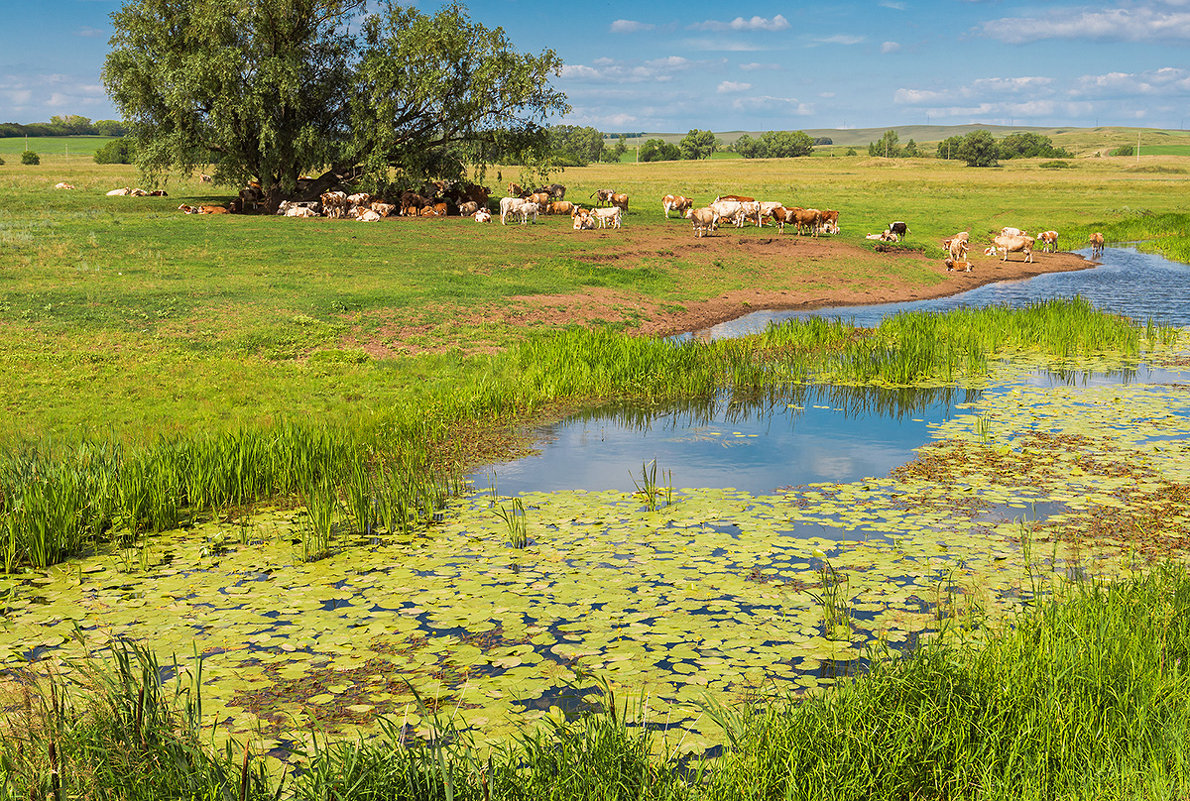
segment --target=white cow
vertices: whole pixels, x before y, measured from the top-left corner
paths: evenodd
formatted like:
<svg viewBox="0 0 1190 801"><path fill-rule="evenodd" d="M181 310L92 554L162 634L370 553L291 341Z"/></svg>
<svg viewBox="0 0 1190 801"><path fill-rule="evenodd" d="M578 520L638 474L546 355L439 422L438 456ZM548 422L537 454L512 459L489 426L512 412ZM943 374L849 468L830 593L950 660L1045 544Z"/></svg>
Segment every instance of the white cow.
<svg viewBox="0 0 1190 801"><path fill-rule="evenodd" d="M731 222L738 228L743 226L745 212L741 202L733 200L718 200L711 204L710 208L714 210L720 220L726 220Z"/></svg>
<svg viewBox="0 0 1190 801"><path fill-rule="evenodd" d="M616 205L611 207L597 208L592 211L592 214L597 221L600 228L608 227L621 228L621 215L622 209Z"/></svg>

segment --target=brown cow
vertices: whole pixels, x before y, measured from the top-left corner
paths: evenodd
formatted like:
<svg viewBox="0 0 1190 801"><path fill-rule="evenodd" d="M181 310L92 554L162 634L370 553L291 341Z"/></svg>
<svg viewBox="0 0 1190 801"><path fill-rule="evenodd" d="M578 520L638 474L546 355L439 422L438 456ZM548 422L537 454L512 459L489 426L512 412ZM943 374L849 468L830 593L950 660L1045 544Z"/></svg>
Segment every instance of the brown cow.
<svg viewBox="0 0 1190 801"><path fill-rule="evenodd" d="M792 220L789 219L787 214L787 222L790 222L796 226L797 233L801 235L803 227L807 229L815 238L818 234L818 227L821 216L820 210L816 209L809 209L798 207L794 207L788 212L792 212Z"/></svg>
<svg viewBox="0 0 1190 801"><path fill-rule="evenodd" d="M569 201L556 201L549 204L546 213L549 214L563 214L572 215L575 207L573 203Z"/></svg>
<svg viewBox="0 0 1190 801"><path fill-rule="evenodd" d="M1094 232L1090 234L1089 241L1092 247L1092 258L1097 258L1102 256L1104 248L1104 237L1102 233L1098 232Z"/></svg>
<svg viewBox="0 0 1190 801"><path fill-rule="evenodd" d="M825 233L832 234L838 234L840 229L838 225L839 213L837 210L822 210L820 220L820 227Z"/></svg>
<svg viewBox="0 0 1190 801"><path fill-rule="evenodd" d="M626 212L628 208L629 198L627 194L613 194L610 199L611 205L620 209Z"/></svg>
<svg viewBox="0 0 1190 801"><path fill-rule="evenodd" d="M731 200L739 202L754 202L756 198L747 196L733 195L723 195L716 198L716 201L725 200Z"/></svg>

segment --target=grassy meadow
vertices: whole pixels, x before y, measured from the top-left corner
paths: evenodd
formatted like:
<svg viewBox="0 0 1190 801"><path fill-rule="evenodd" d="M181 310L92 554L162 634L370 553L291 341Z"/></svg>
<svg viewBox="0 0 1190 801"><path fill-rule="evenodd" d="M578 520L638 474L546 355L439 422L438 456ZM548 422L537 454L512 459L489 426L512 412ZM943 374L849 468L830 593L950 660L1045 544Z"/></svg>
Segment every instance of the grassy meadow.
<svg viewBox="0 0 1190 801"><path fill-rule="evenodd" d="M703 764L704 742L672 742L658 733L657 700L623 703L630 671L594 717L532 710L536 722L497 747L451 725L483 713L462 696L471 681L591 682L581 648L539 665L527 644L555 634L513 619L481 638L419 635L412 614L485 626L551 581L562 628L611 560L578 524L622 514L627 547L659 555L676 573L645 573L693 606L719 603L696 594L677 549L699 554L707 571L718 549L699 522L751 499L681 497L659 512L660 488L609 501L560 494L504 508L498 495L447 507L461 472L520 445L519 427L607 397L657 401L730 392L764 400L775 386L812 382L889 387L983 386L999 353L1086 369L1126 369L1144 352L1184 349L1185 333L1137 327L1078 303L895 319L868 333L829 320L789 326L743 341L678 345L638 335L651 314L754 288L939 286L942 238L969 229L974 247L1004 225L1062 231L1064 247L1079 248L1093 229L1116 240L1151 239L1166 253L1186 258L1190 159L1179 154L1074 158L1069 169L1045 169L1034 159L979 171L951 162L843 157L597 165L558 175L574 201L608 186L631 196L623 231L572 232L568 216L525 226L478 225L469 219L355 221L180 214L178 203L225 202L234 192L169 175L166 198L105 197L110 188L141 185L133 168L68 158L44 151L41 166L0 165L0 475L0 585L5 665L51 648L86 655L92 646L63 629L102 616L103 640L156 627L163 646L194 655L185 672L139 645L54 687L29 683L1 688L0 797L387 798L1126 798L1185 794L1190 781L1186 744L1189 580L1178 568L1140 575L1145 531L1172 556L1188 479L1174 449L1113 425L1120 402L1177 437L1173 392L1150 398L1138 387L1100 389L1087 409L1074 390L1007 392L952 421L918 472L779 501L784 522L824 506L854 509L905 528L829 557L860 586L879 558L937 600L889 625L882 643L924 620L931 631L962 630L955 642L875 661L873 677L809 696L750 695L753 706L706 701L700 725L721 731L722 758ZM695 242L685 221L663 219L660 196L678 192L705 202L731 191L839 211L848 260L804 256L806 244L749 227ZM798 582L767 584L730 565L723 580L760 604L782 591L790 624L815 630L807 646L853 657L850 602L825 555L797 554ZM1028 526L953 532L980 553L970 573L929 530L970 512L970 492L1008 503L1045 483L1072 508L1036 555ZM401 658L451 692L441 697L393 681L376 702L418 724L378 724L371 697L346 704L336 693L401 673L384 660ZM317 717L286 717L301 733L277 733L281 716L252 705L276 700L381 726L375 738L327 743ZM701 668L731 689L750 633L737 633ZM876 254L862 236L905 219L915 251ZM228 731L251 741L213 750L198 693L209 691ZM1128 522L1138 541L1114 540L1092 558L1078 532ZM742 526L760 538L728 545L754 559L771 558L762 515ZM689 516L689 543L649 536L665 515ZM288 748L307 769L283 781L262 756ZM948 586L988 576L1004 585L997 602ZM352 581L369 604L350 620L333 603ZM1085 557L1117 583L1063 582ZM607 636L595 673L632 666ZM381 590L413 598L426 608L397 613ZM208 684L161 680L195 670L209 659ZM282 644L277 617L311 629ZM579 315L584 298L600 299L609 319ZM617 600L588 614L619 628ZM1055 433L1047 442L1021 435L1041 418ZM519 176L507 166L484 178L494 189ZM501 684L487 702L505 712L513 695ZM571 575L559 565L583 557L597 567ZM757 258L762 239L785 255ZM474 680L450 649L474 659ZM307 663L323 651L347 662ZM413 736L440 748L403 748Z"/></svg>
<svg viewBox="0 0 1190 801"><path fill-rule="evenodd" d="M47 157L39 167L0 167L0 243L5 255L0 280L0 353L12 378L0 391L10 422L0 437L24 443L96 432L136 441L197 426L208 430L286 414L349 417L387 403L429 374L459 369L462 354L496 350L546 327L518 298L609 292L623 304L622 327L634 328L633 297L679 306L768 281L828 286L844 281L858 292L895 278L935 285L947 279L916 260L890 255L875 262L825 264L792 258L775 273L732 249L737 238L772 236L754 229L717 235L700 254L675 257L652 241L623 258L624 239L657 233L684 244L689 232L684 222L662 220L659 197L671 191L705 201L732 191L841 211L842 241L858 244L893 219L909 221L912 242L940 259L939 240L959 230L971 230L973 245L1004 225L1065 232L1064 245L1077 246L1090 228L1135 220L1137 210L1186 214L1187 173L1149 170L1185 170L1186 158L1164 156L1132 158L1079 159L1069 170L1045 170L1028 161L982 171L930 160L828 159L601 165L567 171L559 177L575 199L585 199L596 187L613 186L633 197L623 233L587 236L570 231L568 219L544 218L535 226L478 226L469 220L397 221L375 225L251 216L204 218L179 214L178 203L226 201L227 193L186 176L170 177L167 198L103 197L109 188L139 184L131 168ZM74 192L50 189L60 179L77 184Z"/></svg>
<svg viewBox="0 0 1190 801"><path fill-rule="evenodd" d="M76 156L90 161L94 153L113 138L101 136L58 136L52 137L12 137L0 138L0 156L6 157L12 154L18 163L20 154L27 149L35 152L44 157L51 156L72 159Z"/></svg>

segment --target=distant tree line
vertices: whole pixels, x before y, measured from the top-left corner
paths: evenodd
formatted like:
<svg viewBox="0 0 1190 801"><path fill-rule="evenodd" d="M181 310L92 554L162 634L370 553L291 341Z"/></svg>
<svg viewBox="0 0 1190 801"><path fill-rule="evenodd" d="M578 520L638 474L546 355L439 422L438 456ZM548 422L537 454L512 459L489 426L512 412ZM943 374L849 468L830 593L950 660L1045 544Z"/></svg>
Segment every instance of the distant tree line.
<svg viewBox="0 0 1190 801"><path fill-rule="evenodd" d="M684 160L694 160L708 158L715 152L722 147L721 143L710 130L691 129L685 137L677 144L666 142L658 138L646 140L640 147L638 153L638 160L642 162Z"/></svg>
<svg viewBox="0 0 1190 801"><path fill-rule="evenodd" d="M93 121L86 117L76 115L52 116L50 122L44 123L21 124L12 122L0 123L0 138L68 136L92 135L118 137L126 135L129 129L126 123L113 120L103 120Z"/></svg>
<svg viewBox="0 0 1190 801"><path fill-rule="evenodd" d="M1055 148L1050 138L1036 133L1028 132L1012 133L997 142L988 131L974 131L964 136L952 136L938 143L937 156L942 159L962 159L970 166L995 166L999 160L1010 160L1014 158L1071 158L1072 154L1063 148Z"/></svg>
<svg viewBox="0 0 1190 801"><path fill-rule="evenodd" d="M755 138L747 134L740 136L733 145L735 152L745 158L788 158L810 155L815 144L828 144L832 142L828 138L823 142L813 139L804 132L800 131L769 131Z"/></svg>

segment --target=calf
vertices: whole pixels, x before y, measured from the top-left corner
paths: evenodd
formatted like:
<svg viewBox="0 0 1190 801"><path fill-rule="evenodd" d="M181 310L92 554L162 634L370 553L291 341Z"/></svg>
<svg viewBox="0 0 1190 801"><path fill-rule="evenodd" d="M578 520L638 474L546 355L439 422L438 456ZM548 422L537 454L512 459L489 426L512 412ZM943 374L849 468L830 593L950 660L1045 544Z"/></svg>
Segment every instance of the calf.
<svg viewBox="0 0 1190 801"><path fill-rule="evenodd" d="M944 241L944 246L948 248L948 255L945 261L947 268L947 272L953 270L957 264L965 263L967 272L971 272L971 267L970 263L967 259L967 255L969 242L969 232L964 231L957 234L949 239Z"/></svg>
<svg viewBox="0 0 1190 801"><path fill-rule="evenodd" d="M1097 258L1102 256L1104 248L1104 236L1099 232L1094 232L1089 236L1089 241L1092 247L1092 258Z"/></svg>
<svg viewBox="0 0 1190 801"><path fill-rule="evenodd" d="M839 233L839 228L838 224L839 214L838 210L822 210L820 220L820 226L823 232L834 235Z"/></svg>
<svg viewBox="0 0 1190 801"><path fill-rule="evenodd" d="M895 236L898 242L908 234L909 230L905 222L901 221L894 221L889 224L887 231Z"/></svg>
<svg viewBox="0 0 1190 801"><path fill-rule="evenodd" d="M693 229L697 239L712 233L719 218L713 207L703 207L689 210L686 216L692 221Z"/></svg>
<svg viewBox="0 0 1190 801"><path fill-rule="evenodd" d="M1011 236L1022 236L1026 235L1026 231L1013 227L1005 227L1001 229L1000 233L1004 235Z"/></svg>
<svg viewBox="0 0 1190 801"><path fill-rule="evenodd" d="M375 222L381 220L382 216L377 212L369 208L357 207L353 210L356 212L355 217L358 222Z"/></svg>
<svg viewBox="0 0 1190 801"><path fill-rule="evenodd" d="M589 196L592 198L596 198L596 206L608 204L615 193L613 189L598 189Z"/></svg>
<svg viewBox="0 0 1190 801"><path fill-rule="evenodd" d="M667 194L662 200L665 216L668 220L670 211L674 211L682 214L691 208L693 203L692 199L678 195Z"/></svg>
<svg viewBox="0 0 1190 801"><path fill-rule="evenodd" d="M1058 232L1051 230L1042 232L1038 236L1042 244L1042 252L1052 252L1057 250Z"/></svg>
<svg viewBox="0 0 1190 801"><path fill-rule="evenodd" d="M64 182L60 182L53 187L55 189L67 189L71 190L76 188L75 185Z"/></svg>
<svg viewBox="0 0 1190 801"><path fill-rule="evenodd" d="M381 215L381 217L387 217L397 210L397 206L377 200L372 202L370 205L370 209Z"/></svg>
<svg viewBox="0 0 1190 801"><path fill-rule="evenodd" d="M596 228L596 219L590 214L575 214L573 217L573 230L590 230Z"/></svg>
<svg viewBox="0 0 1190 801"><path fill-rule="evenodd" d="M208 184L212 183L213 178L209 175L204 173L200 173L199 179L200 183L204 183Z"/></svg>
<svg viewBox="0 0 1190 801"><path fill-rule="evenodd" d="M477 223L490 223L492 219L492 213L486 208L480 208L474 212L473 217Z"/></svg>
<svg viewBox="0 0 1190 801"><path fill-rule="evenodd" d="M461 216L473 216L479 211L480 205L474 201L465 201L459 205L459 211Z"/></svg>

